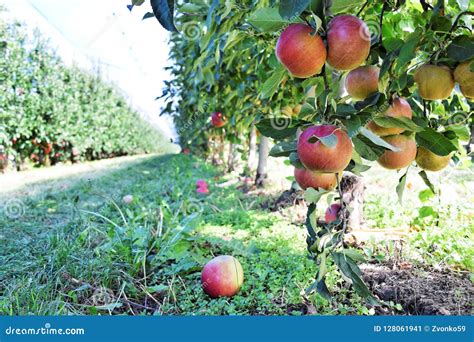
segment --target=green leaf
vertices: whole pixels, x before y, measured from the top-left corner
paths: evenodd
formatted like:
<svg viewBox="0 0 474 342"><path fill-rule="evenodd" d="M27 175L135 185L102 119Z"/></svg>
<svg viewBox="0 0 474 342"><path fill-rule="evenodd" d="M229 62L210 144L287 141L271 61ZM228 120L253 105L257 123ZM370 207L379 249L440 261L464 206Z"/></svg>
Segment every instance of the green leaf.
<svg viewBox="0 0 474 342"><path fill-rule="evenodd" d="M154 15L162 26L167 30L171 32L178 32L174 24L174 0L150 0Z"/></svg>
<svg viewBox="0 0 474 342"><path fill-rule="evenodd" d="M425 184L426 185L427 185L430 191L434 194L436 193L435 188L431 181L429 179L427 173L423 170L419 172L420 177L421 177Z"/></svg>
<svg viewBox="0 0 474 342"><path fill-rule="evenodd" d="M145 0L132 0L132 5L137 6L141 6L143 4Z"/></svg>
<svg viewBox="0 0 474 342"><path fill-rule="evenodd" d="M148 12L143 16L142 20L143 20L154 17L155 16L154 13L150 12Z"/></svg>
<svg viewBox="0 0 474 342"><path fill-rule="evenodd" d="M250 15L247 20L250 24L260 31L263 32L274 32L279 30L291 22L291 21L282 18L277 8L267 8L258 9L252 13Z"/></svg>
<svg viewBox="0 0 474 342"><path fill-rule="evenodd" d="M460 62L468 60L474 58L474 36L462 35L453 39L453 40L447 49L447 53L448 57L452 59Z"/></svg>
<svg viewBox="0 0 474 342"><path fill-rule="evenodd" d="M376 145L366 138L362 136L354 137L353 136L352 141L354 145L354 148L359 155L363 158L370 161L374 161L378 159L385 151L383 148Z"/></svg>
<svg viewBox="0 0 474 342"><path fill-rule="evenodd" d="M362 5L361 1L357 0L333 0L332 3L331 9L333 13L346 12L350 12L356 8L360 7Z"/></svg>
<svg viewBox="0 0 474 342"><path fill-rule="evenodd" d="M317 204L323 195L327 194L330 191L325 190L320 188L320 189L309 188L305 191L304 196L306 202L311 203Z"/></svg>
<svg viewBox="0 0 474 342"><path fill-rule="evenodd" d="M304 103L302 106L300 113L299 112L300 117L302 117L314 114L316 110L313 106L308 103Z"/></svg>
<svg viewBox="0 0 474 342"><path fill-rule="evenodd" d="M418 198L419 198L421 202L425 202L434 197L434 192L430 189L427 189L423 190L419 193Z"/></svg>
<svg viewBox="0 0 474 342"><path fill-rule="evenodd" d="M343 120L345 126L348 132L348 137L352 138L358 134L362 125L361 121L359 117L355 115L349 117L349 119Z"/></svg>
<svg viewBox="0 0 474 342"><path fill-rule="evenodd" d="M307 8L310 3L310 0L280 0L279 10L279 14L280 14L282 18L287 19L294 18L298 16Z"/></svg>
<svg viewBox="0 0 474 342"><path fill-rule="evenodd" d="M447 138L442 134L438 132L431 128L427 127L423 131L416 133L415 139L418 145L424 147L434 153L440 156L447 156L458 148Z"/></svg>
<svg viewBox="0 0 474 342"><path fill-rule="evenodd" d="M388 128L395 127L401 128L410 131L415 132L419 132L424 130L425 129L415 124L411 119L404 117L398 117L398 118L386 116L380 116L373 119L376 124L380 126Z"/></svg>
<svg viewBox="0 0 474 342"><path fill-rule="evenodd" d="M399 179L399 182L396 188L396 190L398 197L400 203L402 203L403 195L406 184L407 177L408 173L408 168L407 170L403 176Z"/></svg>
<svg viewBox="0 0 474 342"><path fill-rule="evenodd" d="M295 134L298 128L293 126L291 118L281 117L280 118L262 119L256 126L257 128L262 135L278 140L281 140Z"/></svg>
<svg viewBox="0 0 474 342"><path fill-rule="evenodd" d="M314 143L318 141L321 141L322 144L329 148L333 148L337 145L338 141L338 140L337 136L333 133L330 133L332 134L323 137L313 136L307 141L310 143Z"/></svg>
<svg viewBox="0 0 474 342"><path fill-rule="evenodd" d="M304 166L299 159L297 152L291 152L289 158L290 164L296 168L304 168Z"/></svg>
<svg viewBox="0 0 474 342"><path fill-rule="evenodd" d="M203 11L203 7L200 6L196 4L191 3L188 3L184 4L179 8L179 12L184 13L194 14Z"/></svg>
<svg viewBox="0 0 474 342"><path fill-rule="evenodd" d="M281 142L273 146L269 153L269 156L274 157L288 157L291 153L296 151L297 145L296 141L291 141L293 142Z"/></svg>
<svg viewBox="0 0 474 342"><path fill-rule="evenodd" d="M375 134L364 127L362 127L360 131L360 133L371 141L375 144L378 145L395 152L399 152L401 150L397 148L388 143L384 140Z"/></svg>
<svg viewBox="0 0 474 342"><path fill-rule="evenodd" d="M273 74L269 77L261 87L259 91L260 93L260 98L264 99L272 97L278 89L279 86L281 82L282 82L286 75L286 71L284 68L280 68L276 70L275 70Z"/></svg>
<svg viewBox="0 0 474 342"><path fill-rule="evenodd" d="M364 256L358 251L354 249L345 249L341 252L347 257L348 257L353 260L361 262L365 262L366 261Z"/></svg>
<svg viewBox="0 0 474 342"><path fill-rule="evenodd" d="M402 68L408 63L413 60L416 55L416 49L420 40L422 36L422 30L418 29L409 35L407 39L403 45L400 49L400 52L397 61L397 67L399 71Z"/></svg>

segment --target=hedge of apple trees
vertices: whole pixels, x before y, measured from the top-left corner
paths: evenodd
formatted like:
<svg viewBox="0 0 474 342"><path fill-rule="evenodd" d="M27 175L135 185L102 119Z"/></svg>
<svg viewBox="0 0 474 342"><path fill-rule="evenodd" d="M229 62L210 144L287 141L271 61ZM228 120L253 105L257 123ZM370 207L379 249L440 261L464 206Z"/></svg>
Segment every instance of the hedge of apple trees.
<svg viewBox="0 0 474 342"><path fill-rule="evenodd" d="M152 151L160 147L161 137L139 118L138 114L129 108L123 96L112 86L105 83L98 77L74 67L66 67L48 46L37 34L33 37L27 35L25 29L17 23L0 23L0 110L1 118L0 145L3 158L7 155L11 161L15 160L18 168L24 161L30 161L38 165L46 165L69 160L90 160L121 155Z"/></svg>
<svg viewBox="0 0 474 342"><path fill-rule="evenodd" d="M359 1L343 0L217 1L164 2L151 0L153 12L162 25L169 30L178 32L171 37L174 79L169 85L169 112L173 112L179 128L186 124L185 136L202 136L198 139L185 140L188 145L204 144L209 133L204 127L213 111L220 111L230 119L224 140L232 140L238 135L245 135L255 120L261 134L273 139L275 144L269 155L286 158L295 168L295 178L306 191L305 198L309 205L306 224L308 252L319 266L314 285L308 291L316 290L324 296L330 295L324 279L330 264L334 264L358 293L370 300L374 300L363 281L357 263L362 260L359 254L347 248L344 238L351 209L343 199L340 183L343 170L360 176L370 168L369 161L376 161L383 167L391 170L400 183L394 190L402 200L408 169L415 168L431 191L436 191L428 173L440 171L451 161L456 163L467 155L463 146L469 141L472 123L474 88L474 39L472 35L472 3L463 0L435 1ZM328 208L325 219L316 218L316 207L322 195L334 193L337 202ZM196 29L195 39L190 39L189 27Z"/></svg>

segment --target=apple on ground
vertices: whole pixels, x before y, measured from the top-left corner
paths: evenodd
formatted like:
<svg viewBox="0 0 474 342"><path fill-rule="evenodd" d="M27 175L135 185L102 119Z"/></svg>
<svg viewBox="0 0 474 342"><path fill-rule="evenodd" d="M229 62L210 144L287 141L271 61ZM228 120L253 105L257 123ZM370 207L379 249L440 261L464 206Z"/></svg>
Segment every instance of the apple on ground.
<svg viewBox="0 0 474 342"><path fill-rule="evenodd" d="M238 260L232 256L227 255L223 255L214 258L205 265L202 271L201 277L201 281L203 289L211 298L224 297L231 297L239 291L243 283L244 277L242 266Z"/></svg>

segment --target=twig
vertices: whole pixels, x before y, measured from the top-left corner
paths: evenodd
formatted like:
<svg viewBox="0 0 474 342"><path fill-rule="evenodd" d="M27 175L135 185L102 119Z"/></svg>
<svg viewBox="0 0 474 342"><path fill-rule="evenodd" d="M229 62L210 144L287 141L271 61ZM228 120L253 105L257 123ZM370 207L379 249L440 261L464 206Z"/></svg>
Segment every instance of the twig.
<svg viewBox="0 0 474 342"><path fill-rule="evenodd" d="M369 2L369 0L367 0L363 5L357 14L357 17L359 17L362 12L368 4Z"/></svg>
<svg viewBox="0 0 474 342"><path fill-rule="evenodd" d="M456 18L449 32L452 33L456 28L461 17L465 15L469 15L474 16L474 12L472 11L463 11L465 12L461 12Z"/></svg>

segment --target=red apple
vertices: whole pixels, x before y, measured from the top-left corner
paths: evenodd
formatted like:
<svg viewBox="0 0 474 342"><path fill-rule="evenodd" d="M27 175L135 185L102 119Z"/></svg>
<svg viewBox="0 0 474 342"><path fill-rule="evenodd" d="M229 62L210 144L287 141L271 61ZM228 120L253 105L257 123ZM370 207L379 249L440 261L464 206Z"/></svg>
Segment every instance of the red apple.
<svg viewBox="0 0 474 342"><path fill-rule="evenodd" d="M341 208L341 206L339 203L335 203L335 204L330 205L327 209L325 213L325 222L329 224L330 223L335 221L338 217L339 212Z"/></svg>
<svg viewBox="0 0 474 342"><path fill-rule="evenodd" d="M378 81L380 69L376 66L361 66L349 72L345 80L345 86L346 90L351 97L356 100L364 100L371 94L378 91Z"/></svg>
<svg viewBox="0 0 474 342"><path fill-rule="evenodd" d="M213 127L219 128L225 126L225 120L221 112L214 112L211 117L211 123Z"/></svg>
<svg viewBox="0 0 474 342"><path fill-rule="evenodd" d="M395 152L390 150L386 150L377 160L379 164L385 168L389 169L398 170L406 167L412 163L415 159L417 154L417 147L415 142L413 138L402 135L395 135L382 138L388 143L397 148L401 151Z"/></svg>
<svg viewBox="0 0 474 342"><path fill-rule="evenodd" d="M190 154L190 149L188 148L184 148L182 151L183 154L188 155Z"/></svg>
<svg viewBox="0 0 474 342"><path fill-rule="evenodd" d="M299 158L305 167L310 170L325 173L333 173L340 172L346 168L351 160L353 147L350 139L347 134L342 129L332 125L320 125L318 126L312 126L306 129L301 135L298 141L297 150ZM326 137L332 134L336 135L337 141L334 147L325 146L318 138Z"/></svg>
<svg viewBox="0 0 474 342"><path fill-rule="evenodd" d="M242 285L244 278L242 266L238 260L232 256L225 255L216 257L207 263L202 270L201 281L203 289L211 298L222 297L231 297L237 293Z"/></svg>
<svg viewBox="0 0 474 342"><path fill-rule="evenodd" d="M321 37L315 33L313 28L305 24L291 24L283 31L278 40L276 47L276 55L281 64L294 76L300 78L307 78L319 73L324 65L327 54L326 48Z"/></svg>
<svg viewBox="0 0 474 342"><path fill-rule="evenodd" d="M351 70L359 66L364 63L368 56L370 51L370 33L368 27L365 22L354 16L348 15L339 15L332 19L328 26L327 40L328 48L328 62L335 70Z"/></svg>
<svg viewBox="0 0 474 342"><path fill-rule="evenodd" d="M295 179L302 189L305 190L310 187L316 189L321 188L327 190L331 190L335 188L337 184L336 173L320 173L312 171L305 169L301 169L295 168L294 173Z"/></svg>
<svg viewBox="0 0 474 342"><path fill-rule="evenodd" d="M396 98L384 114L384 116L397 118L404 117L411 119L412 117L412 111L411 107L407 101L403 98ZM404 129L396 127L382 127L378 125L374 122L370 121L367 127L371 131L380 136L396 135L404 132Z"/></svg>

